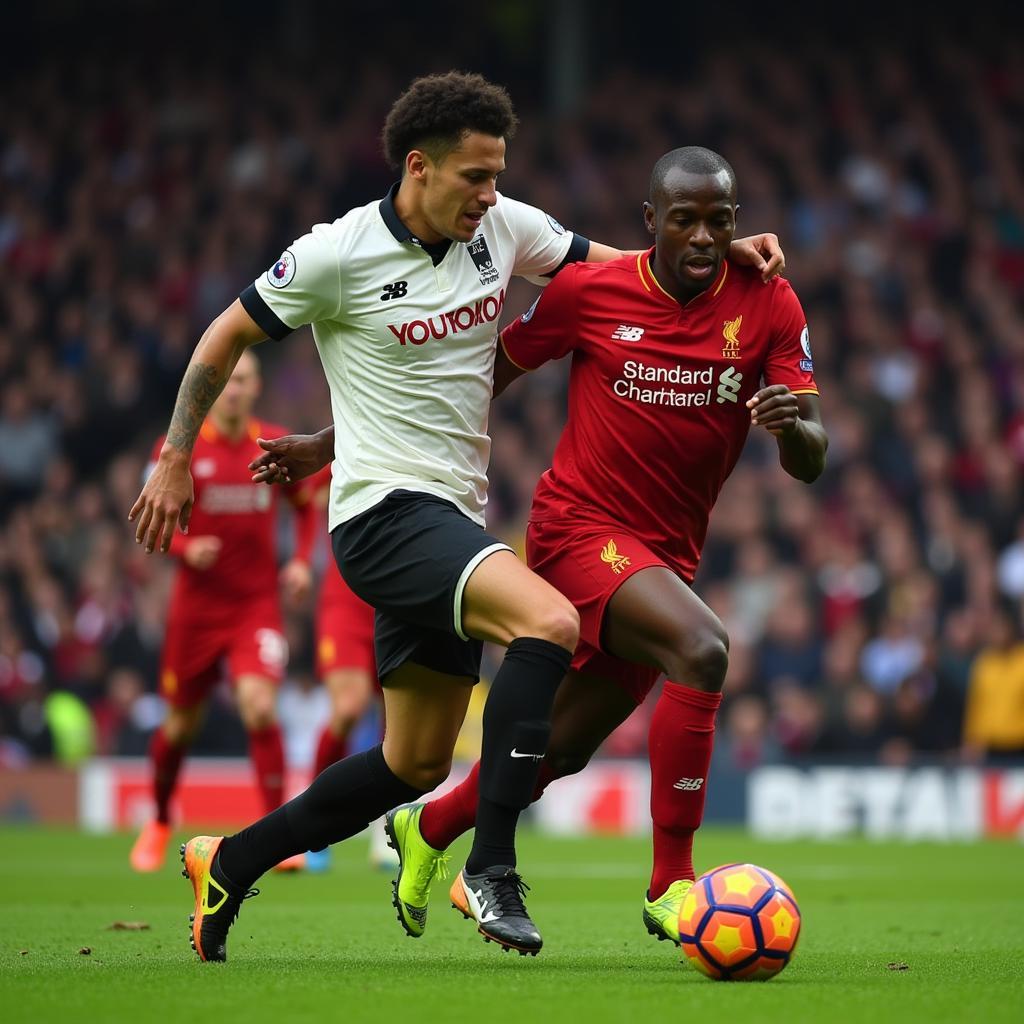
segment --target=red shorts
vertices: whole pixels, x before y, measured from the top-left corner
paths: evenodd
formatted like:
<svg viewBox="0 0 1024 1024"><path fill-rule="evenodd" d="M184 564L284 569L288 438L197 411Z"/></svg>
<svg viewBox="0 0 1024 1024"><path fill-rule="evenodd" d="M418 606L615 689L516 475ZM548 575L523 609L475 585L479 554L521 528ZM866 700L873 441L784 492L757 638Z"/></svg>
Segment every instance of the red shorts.
<svg viewBox="0 0 1024 1024"><path fill-rule="evenodd" d="M355 595L347 585L334 565L329 563L324 574L318 603L316 629L317 645L317 672L320 679L333 670L343 668L357 668L369 673L376 679L376 663L374 645L374 609Z"/></svg>
<svg viewBox="0 0 1024 1024"><path fill-rule="evenodd" d="M612 524L605 525L577 522L530 522L526 536L527 559L529 567L569 599L580 615L580 638L571 666L573 671L615 679L638 704L642 703L658 679L660 670L618 658L601 650L601 630L606 606L618 587L637 571L656 566L671 567L641 542Z"/></svg>
<svg viewBox="0 0 1024 1024"><path fill-rule="evenodd" d="M161 694L171 706L187 708L203 702L220 679L225 663L228 677L232 682L244 675L256 675L278 684L284 676L288 653L277 598L271 601L246 602L240 605L232 619L223 620L197 619L194 615L186 618L172 611L168 618L161 664Z"/></svg>

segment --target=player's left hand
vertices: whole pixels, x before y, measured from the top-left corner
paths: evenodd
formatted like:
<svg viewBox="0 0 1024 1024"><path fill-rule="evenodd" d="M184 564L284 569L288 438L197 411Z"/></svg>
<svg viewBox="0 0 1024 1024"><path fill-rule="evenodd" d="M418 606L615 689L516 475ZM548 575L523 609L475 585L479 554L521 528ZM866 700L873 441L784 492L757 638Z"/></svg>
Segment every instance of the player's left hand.
<svg viewBox="0 0 1024 1024"><path fill-rule="evenodd" d="M308 596L312 588L312 571L308 563L300 559L291 559L280 571L280 581L286 601L294 606L301 605Z"/></svg>
<svg viewBox="0 0 1024 1024"><path fill-rule="evenodd" d="M789 433L795 429L800 418L797 396L785 385L771 385L760 390L745 404L751 412L751 424L762 426L774 435L779 436Z"/></svg>
<svg viewBox="0 0 1024 1024"><path fill-rule="evenodd" d="M785 270L785 257L780 245L778 236L773 233L764 233L733 240L730 246L729 257L741 265L749 265L760 271L763 282L767 282Z"/></svg>
<svg viewBox="0 0 1024 1024"><path fill-rule="evenodd" d="M272 439L257 438L257 442L265 451L249 464L248 468L253 472L252 482L272 484L278 483L287 484L313 475L330 462L333 455L332 449L324 452L320 435L288 435Z"/></svg>
<svg viewBox="0 0 1024 1024"><path fill-rule="evenodd" d="M128 516L129 522L136 522L136 542L144 546L146 552L150 553L156 548L165 553L169 550L176 526L186 535L194 501L194 485L190 470L190 457L165 445Z"/></svg>

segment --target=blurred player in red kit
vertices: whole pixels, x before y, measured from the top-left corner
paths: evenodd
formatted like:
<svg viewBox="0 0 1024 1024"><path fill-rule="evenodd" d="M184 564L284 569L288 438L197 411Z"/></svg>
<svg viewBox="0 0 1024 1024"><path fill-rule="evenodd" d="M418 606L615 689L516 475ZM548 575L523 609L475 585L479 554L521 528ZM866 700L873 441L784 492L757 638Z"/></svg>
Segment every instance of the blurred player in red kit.
<svg viewBox="0 0 1024 1024"><path fill-rule="evenodd" d="M287 648L282 629L279 586L289 600L300 601L311 586L309 555L317 522L307 486L286 485L279 495L272 489L252 482L248 464L259 451L256 438L281 436L284 430L250 415L260 391L259 361L250 350L243 354L202 427L195 449L195 504L188 534L176 533L170 551L181 560L170 603L161 666L160 691L168 706L167 718L153 735L150 748L157 817L143 828L131 852L130 863L138 871L156 871L162 866L170 833L170 805L186 750L201 724L205 703L224 670L233 684L263 802L268 812L283 802L284 754L276 713L276 691L286 667ZM295 510L296 556L278 571L275 536L277 498L287 499ZM283 867L300 866L300 859Z"/></svg>
<svg viewBox="0 0 1024 1024"><path fill-rule="evenodd" d="M348 755L350 734L369 709L373 700L380 692L374 647L374 609L351 591L330 557L324 570L317 602L315 632L317 678L323 684L330 698L330 716L319 737L313 770L314 778L330 766ZM312 502L320 518L329 492L331 475L329 465L307 481ZM380 838L383 834L382 827L374 823L371 835L371 862L391 864L392 856ZM305 866L312 871L326 871L330 862L330 847L306 853ZM275 442L265 440L264 445L268 447Z"/></svg>
<svg viewBox="0 0 1024 1024"><path fill-rule="evenodd" d="M377 685L377 674L374 647L374 609L351 592L331 558L325 568L318 597L315 626L317 678L323 683L330 697L330 717L319 738L314 766L314 776L348 755L348 736L369 707ZM329 465L306 482L319 521L330 486L330 469Z"/></svg>

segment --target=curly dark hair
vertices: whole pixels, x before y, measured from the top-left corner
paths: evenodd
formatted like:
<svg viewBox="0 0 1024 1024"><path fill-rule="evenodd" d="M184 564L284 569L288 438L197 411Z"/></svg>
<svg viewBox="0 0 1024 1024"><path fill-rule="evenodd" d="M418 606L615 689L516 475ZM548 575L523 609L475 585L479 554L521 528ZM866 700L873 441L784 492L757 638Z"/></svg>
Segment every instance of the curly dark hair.
<svg viewBox="0 0 1024 1024"><path fill-rule="evenodd" d="M479 74L452 72L416 78L393 105L386 119L382 134L384 155L392 168L401 168L408 153L414 149L422 149L437 164L472 131L507 139L513 136L518 123L509 95L504 88L489 82Z"/></svg>

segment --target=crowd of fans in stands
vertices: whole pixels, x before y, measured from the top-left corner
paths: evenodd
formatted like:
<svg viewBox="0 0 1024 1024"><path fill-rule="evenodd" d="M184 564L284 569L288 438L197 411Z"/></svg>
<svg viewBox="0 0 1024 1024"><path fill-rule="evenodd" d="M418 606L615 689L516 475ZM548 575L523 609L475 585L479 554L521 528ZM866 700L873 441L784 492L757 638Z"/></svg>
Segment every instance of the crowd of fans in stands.
<svg viewBox="0 0 1024 1024"><path fill-rule="evenodd" d="M772 439L755 432L716 509L696 588L725 621L732 641L719 751L740 767L811 754L904 763L915 754L956 758L1024 750L1024 139L1024 66L994 34L987 48L940 42L923 52L780 51L752 44L706 60L692 88L628 68L604 69L574 116L559 124L525 105L501 190L539 206L587 237L633 249L647 245L639 212L653 160L678 144L704 144L725 154L739 175L741 233L774 229L785 244L789 276L807 312L830 449L826 475L810 489L780 471ZM229 68L200 57L155 63L142 78L131 61L100 64L82 57L38 61L0 119L0 764L86 749L137 755L160 714L157 666L171 565L141 555L126 522L153 439L164 429L184 367L202 330L297 234L384 193L390 181L377 145L382 116L408 79L401 66L365 68L358 90L342 90L327 67L293 74ZM489 526L519 542L536 477L548 464L565 413L565 364L530 375L494 406ZM265 347L263 414L302 432L329 422L328 396L308 329ZM310 692L311 609L299 608L289 618L294 692ZM224 703L215 708L199 750L241 750L242 735ZM647 725L643 710L608 743L610 755L643 754ZM972 689L972 678L994 659L1001 684ZM518 284L506 303L512 316L532 301L529 285ZM76 747L75 727L94 735Z"/></svg>

